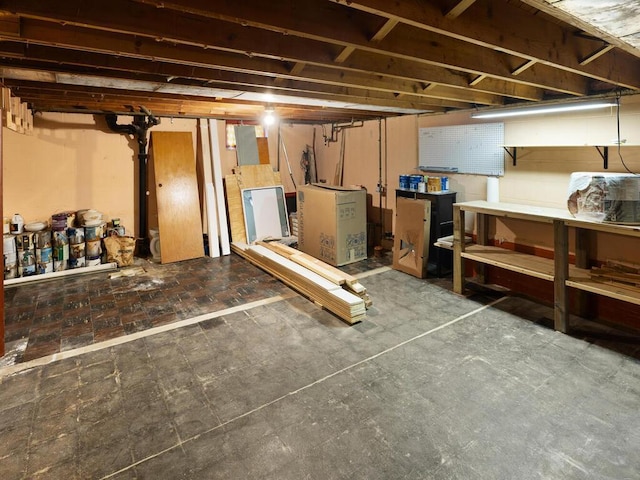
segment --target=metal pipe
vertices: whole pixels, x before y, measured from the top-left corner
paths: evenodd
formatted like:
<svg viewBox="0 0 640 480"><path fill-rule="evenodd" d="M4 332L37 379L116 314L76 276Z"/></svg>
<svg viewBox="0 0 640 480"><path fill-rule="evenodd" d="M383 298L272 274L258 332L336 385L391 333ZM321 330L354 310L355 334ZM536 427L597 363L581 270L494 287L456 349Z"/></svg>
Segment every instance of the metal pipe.
<svg viewBox="0 0 640 480"><path fill-rule="evenodd" d="M145 240L148 220L147 197L147 164L148 160L147 147L147 132L149 128L158 124L160 120L151 114L145 107L139 107L143 115L134 115L132 124L124 125L117 124L117 114L111 113L105 115L105 119L108 126L113 132L135 136L138 146L138 157L139 177L138 186L139 190L138 195L139 219L138 236L138 241L139 253L148 253Z"/></svg>

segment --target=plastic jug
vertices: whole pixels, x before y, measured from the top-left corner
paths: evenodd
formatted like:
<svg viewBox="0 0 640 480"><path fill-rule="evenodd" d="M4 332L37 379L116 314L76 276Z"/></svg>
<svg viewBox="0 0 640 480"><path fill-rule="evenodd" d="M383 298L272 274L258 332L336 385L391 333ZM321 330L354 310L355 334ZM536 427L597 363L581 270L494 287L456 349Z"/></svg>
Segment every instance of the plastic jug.
<svg viewBox="0 0 640 480"><path fill-rule="evenodd" d="M20 234L23 232L24 222L23 218L20 214L16 213L17 214L14 214L11 220L10 229L10 233L15 234Z"/></svg>

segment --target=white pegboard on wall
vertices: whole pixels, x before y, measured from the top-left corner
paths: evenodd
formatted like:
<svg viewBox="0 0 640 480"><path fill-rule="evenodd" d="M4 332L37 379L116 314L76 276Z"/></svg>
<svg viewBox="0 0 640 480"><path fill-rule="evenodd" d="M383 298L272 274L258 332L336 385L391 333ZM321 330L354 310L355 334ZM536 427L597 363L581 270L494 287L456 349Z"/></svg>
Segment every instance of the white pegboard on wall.
<svg viewBox="0 0 640 480"><path fill-rule="evenodd" d="M488 123L481 124L423 128L419 129L419 169L426 171L435 171L500 176L504 176L504 123Z"/></svg>

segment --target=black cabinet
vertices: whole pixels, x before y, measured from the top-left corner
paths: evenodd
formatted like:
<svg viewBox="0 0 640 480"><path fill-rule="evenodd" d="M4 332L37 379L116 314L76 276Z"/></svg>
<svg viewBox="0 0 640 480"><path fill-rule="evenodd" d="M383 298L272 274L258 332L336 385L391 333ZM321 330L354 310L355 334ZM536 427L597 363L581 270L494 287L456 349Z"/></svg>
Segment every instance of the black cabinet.
<svg viewBox="0 0 640 480"><path fill-rule="evenodd" d="M426 193L403 189L396 189L396 197L401 197L417 199L424 199L431 202L431 215L428 262L428 273L434 274L439 277L452 272L452 251L437 247L434 244L438 238L453 235L453 205L456 201L456 192L447 191L439 192L428 192Z"/></svg>

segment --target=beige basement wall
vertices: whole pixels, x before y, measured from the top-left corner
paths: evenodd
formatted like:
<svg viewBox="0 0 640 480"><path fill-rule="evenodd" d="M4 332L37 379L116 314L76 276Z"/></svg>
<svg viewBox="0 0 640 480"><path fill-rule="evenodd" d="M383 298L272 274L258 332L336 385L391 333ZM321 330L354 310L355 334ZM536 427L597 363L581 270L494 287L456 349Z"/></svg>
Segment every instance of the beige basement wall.
<svg viewBox="0 0 640 480"><path fill-rule="evenodd" d="M125 136L110 131L101 117L77 114L39 114L34 118L34 135L21 135L4 128L4 217L20 212L26 222L49 219L52 213L89 208L103 211L107 218L119 217L131 235L137 235L136 167L137 144ZM456 114L394 117L386 120L365 122L362 126L343 130L335 143L324 140L331 137L331 126L290 125L284 123L270 127L268 137L271 165L280 170L286 192L295 192L282 145L278 145L278 128L287 152L292 175L297 186L304 182L300 162L305 146L313 144L314 130L318 178L332 185L340 152L341 135L345 135L344 185L363 185L371 196L372 205L393 211L399 174L415 173L418 165L418 129L425 127L479 123L467 113ZM500 200L506 202L565 208L570 174L575 171L604 171L602 159L594 146L576 146L583 145L612 144L617 134L615 109L595 113L571 114L532 117L505 121L505 144L518 146L517 166L505 153L505 175L499 179ZM629 144L640 145L640 95L621 99L621 136ZM450 189L457 192L458 202L486 198L487 176L454 174L450 176ZM500 225L495 235L498 239L550 248L550 237L527 225L516 224L514 229ZM638 255L633 240L616 238L615 242L599 242L598 258L630 258ZM161 118L161 123L150 131L191 131L197 146L198 120ZM235 150L225 150L225 121L217 121L223 175L229 174L237 163ZM640 171L640 146L623 145L619 150L630 171ZM609 147L609 172L625 172L616 147ZM393 214L385 217L384 232L393 232ZM380 175L387 195L379 196L377 189ZM130 124L131 118L119 117L119 124ZM475 228L470 221L468 230Z"/></svg>
<svg viewBox="0 0 640 480"><path fill-rule="evenodd" d="M120 218L129 235L138 236L137 203L137 142L130 137L110 131L102 116L78 114L45 113L35 115L33 135L23 135L3 128L3 199L4 203L3 216L10 217L15 213L20 213L26 222L50 220L51 215L60 212L92 208L105 213L105 219ZM314 127L281 125L281 133L290 158L293 177L298 184L303 178L300 161L305 145L312 142ZM180 119L162 118L160 124L151 128L149 132L162 131L187 131L192 133L195 153L198 142L198 121L194 119ZM223 175L229 174L237 164L236 151L225 149L225 121L214 121L217 127ZM278 143L277 125L268 131L271 164L276 168L277 164ZM295 191L281 150L281 170L286 192ZM156 224L155 208L149 205L149 226ZM122 125L131 123L131 117L120 116L117 122Z"/></svg>
<svg viewBox="0 0 640 480"><path fill-rule="evenodd" d="M513 166L511 158L505 152L505 175L499 178L500 201L505 202L559 208L565 208L571 172L579 171L608 172L627 172L613 143L617 137L616 108L578 114L557 114L505 120L505 145L518 146L517 165ZM395 210L395 192L400 174L415 173L418 165L418 128L497 122L501 120L475 120L468 113L396 117L383 121L383 182L387 189L387 196L383 198L383 207ZM363 127L345 130L345 148L344 185L357 184L365 186L373 196L373 205L377 207L379 199L376 190L378 175L378 121L369 121ZM620 119L620 137L628 143L620 148L620 155L631 172L640 172L640 96L625 96L621 98ZM521 222L509 224L511 228L499 223L495 236L499 240L552 249L551 236L530 224ZM452 174L450 178L450 190L457 192L457 202L486 199L487 176ZM612 242L598 241L598 259L623 259L640 261L637 240L617 237ZM317 142L318 171L323 179L332 184L340 150L340 141L326 145ZM604 171L602 158L594 145L609 145L609 168ZM469 216L467 226L468 231L474 231L473 217ZM330 134L330 126L325 126L325 130Z"/></svg>
<svg viewBox="0 0 640 480"><path fill-rule="evenodd" d="M640 172L640 96L627 96L621 98L620 119L620 136L628 145L624 145L619 149L613 145L617 138L617 113L615 108L576 114L569 113L505 119L505 145L518 147L515 167L511 158L505 154L505 175L499 178L499 200L503 202L558 208L566 208L570 175L577 171L627 173L625 166L632 172ZM553 250L552 237L545 230L526 222L510 222L508 227L499 221L494 235L499 241L512 242ZM608 259L621 259L640 262L636 239L615 237L615 241L606 241L612 237L601 235L598 245L597 258L601 260ZM458 202L482 199L486 199L487 176L457 175L451 175L451 189L458 192L457 198ZM437 126L495 122L500 120L474 120L467 114L459 114L424 116L419 119L420 128ZM606 171L596 145L609 145L609 166ZM475 227L469 222L466 229L470 231Z"/></svg>

